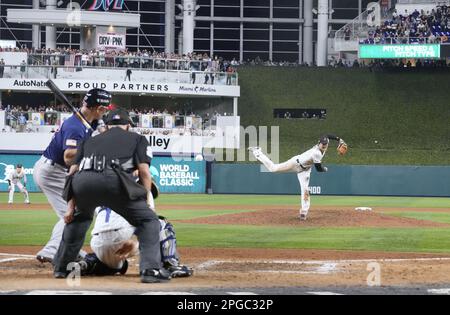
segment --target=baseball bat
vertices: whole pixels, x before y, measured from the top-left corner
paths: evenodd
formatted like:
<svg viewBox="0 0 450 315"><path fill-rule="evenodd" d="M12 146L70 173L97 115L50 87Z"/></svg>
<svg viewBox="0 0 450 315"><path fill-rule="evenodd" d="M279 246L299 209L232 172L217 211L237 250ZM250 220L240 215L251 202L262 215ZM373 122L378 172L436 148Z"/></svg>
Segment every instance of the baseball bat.
<svg viewBox="0 0 450 315"><path fill-rule="evenodd" d="M52 80L47 80L46 85L55 95L57 99L70 108L72 112L76 115L87 129L92 130L94 129L92 127L81 114L77 108L69 101L65 95L56 85Z"/></svg>

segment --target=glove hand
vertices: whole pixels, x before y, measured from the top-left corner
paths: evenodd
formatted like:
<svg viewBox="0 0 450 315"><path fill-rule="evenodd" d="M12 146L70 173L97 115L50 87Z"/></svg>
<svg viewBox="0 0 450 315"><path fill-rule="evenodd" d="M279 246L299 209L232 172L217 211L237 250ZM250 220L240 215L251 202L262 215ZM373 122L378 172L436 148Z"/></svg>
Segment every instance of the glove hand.
<svg viewBox="0 0 450 315"><path fill-rule="evenodd" d="M346 154L348 150L348 145L344 142L345 141L341 139L339 142L339 144L337 148L338 154L342 156Z"/></svg>

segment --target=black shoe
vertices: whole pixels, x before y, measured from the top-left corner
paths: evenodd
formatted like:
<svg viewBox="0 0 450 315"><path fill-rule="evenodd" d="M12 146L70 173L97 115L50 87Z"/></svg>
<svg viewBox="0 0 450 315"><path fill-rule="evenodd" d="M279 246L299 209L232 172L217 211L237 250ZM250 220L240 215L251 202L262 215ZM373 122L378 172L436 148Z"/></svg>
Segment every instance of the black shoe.
<svg viewBox="0 0 450 315"><path fill-rule="evenodd" d="M128 267L129 265L127 260L125 260L122 267L119 272L121 275L125 275L128 269Z"/></svg>
<svg viewBox="0 0 450 315"><path fill-rule="evenodd" d="M168 271L170 272L172 278L183 277L189 277L193 275L194 271L193 269L187 266L183 265L179 265L177 266L172 266L168 267Z"/></svg>
<svg viewBox="0 0 450 315"><path fill-rule="evenodd" d="M55 279L63 279L67 278L67 274L68 276L67 272L63 272L55 271L54 272L53 274Z"/></svg>
<svg viewBox="0 0 450 315"><path fill-rule="evenodd" d="M164 269L148 269L142 272L141 273L141 282L144 283L154 283L165 282L170 281L171 277L168 271Z"/></svg>
<svg viewBox="0 0 450 315"><path fill-rule="evenodd" d="M39 255L37 255L36 258L39 262L44 263L52 263L53 261L53 259L52 258Z"/></svg>

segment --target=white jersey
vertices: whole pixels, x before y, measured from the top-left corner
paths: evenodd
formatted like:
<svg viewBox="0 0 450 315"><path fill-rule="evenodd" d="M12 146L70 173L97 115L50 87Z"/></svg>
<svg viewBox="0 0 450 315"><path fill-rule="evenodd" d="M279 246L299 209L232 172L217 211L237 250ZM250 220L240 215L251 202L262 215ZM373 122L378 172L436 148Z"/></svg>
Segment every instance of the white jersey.
<svg viewBox="0 0 450 315"><path fill-rule="evenodd" d="M97 207L95 210L96 214L95 224L91 234L91 235L112 231L124 229L135 228L125 219L120 215L113 211L108 208ZM159 220L161 228L162 230L166 224L164 220Z"/></svg>
<svg viewBox="0 0 450 315"><path fill-rule="evenodd" d="M98 207L95 211L97 215L95 222L94 228L92 232L92 235L110 231L118 230L128 228L132 228L132 226L121 216L108 208L104 208Z"/></svg>
<svg viewBox="0 0 450 315"><path fill-rule="evenodd" d="M317 163L321 163L321 162L325 154L325 151L323 154L319 148L319 145L315 145L314 147L307 151L296 157L297 161L300 165L300 166L303 170L307 170L311 169L313 165Z"/></svg>
<svg viewBox="0 0 450 315"><path fill-rule="evenodd" d="M8 176L8 180L10 180L13 184L17 184L19 182L23 180L23 183L26 184L27 182L27 178L25 173L23 169L19 172L17 172L17 169L15 169L9 173Z"/></svg>

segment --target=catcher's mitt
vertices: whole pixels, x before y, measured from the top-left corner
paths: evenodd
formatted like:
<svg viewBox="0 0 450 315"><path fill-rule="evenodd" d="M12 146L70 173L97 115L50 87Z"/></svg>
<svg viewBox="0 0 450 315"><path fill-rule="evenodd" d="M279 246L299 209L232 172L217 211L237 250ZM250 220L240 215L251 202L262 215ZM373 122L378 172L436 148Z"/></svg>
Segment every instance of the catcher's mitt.
<svg viewBox="0 0 450 315"><path fill-rule="evenodd" d="M152 181L151 190L152 195L154 199L157 199L159 195L159 188L154 181Z"/></svg>
<svg viewBox="0 0 450 315"><path fill-rule="evenodd" d="M348 150L348 146L345 142L341 140L339 143L338 147L337 148L338 154L342 156L346 154Z"/></svg>

